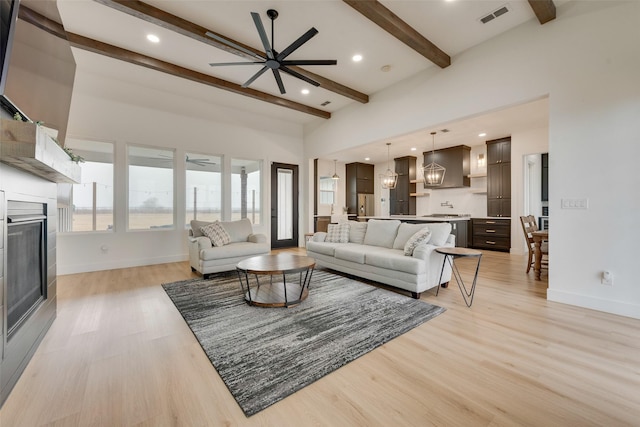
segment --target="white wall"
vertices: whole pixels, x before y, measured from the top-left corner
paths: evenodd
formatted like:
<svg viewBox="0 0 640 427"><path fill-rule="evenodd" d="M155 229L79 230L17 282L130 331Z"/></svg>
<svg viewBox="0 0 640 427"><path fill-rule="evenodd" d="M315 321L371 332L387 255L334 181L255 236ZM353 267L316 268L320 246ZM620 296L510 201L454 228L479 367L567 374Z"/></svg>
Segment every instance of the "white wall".
<svg viewBox="0 0 640 427"><path fill-rule="evenodd" d="M189 151L224 155L225 166L228 171L231 158L263 160L262 211L261 225L253 229L270 237L270 166L273 161L300 165L301 188L305 188L308 164L303 160L302 128L286 123L254 117L201 102L199 117L191 117L170 111L169 106L179 111L181 103L189 103L191 108L196 100L184 99L145 88L112 81L107 78L78 70L73 95L68 133L69 137L82 138L114 142L116 151L115 188L115 231L102 233L67 233L58 235L58 273L63 274L187 260L186 231L178 225L177 230L160 230L126 231L126 144L130 143L176 149L176 158L184 158L184 153ZM177 224L185 224L185 190L184 165L178 162L175 188ZM117 87L118 91L126 91L129 98L157 98L159 109L151 109L117 101L107 91ZM306 199L302 190L299 199L302 219L308 215ZM304 233L306 224L300 220L300 234ZM223 185L230 188L228 180Z"/></svg>
<svg viewBox="0 0 640 427"><path fill-rule="evenodd" d="M532 20L504 34L454 57L451 66L443 70L429 70L372 96L369 104L351 106L334 114L330 121L305 128L305 156L321 157L323 152L332 152L418 130L481 113L549 96L550 215L553 226L550 236L551 258L548 299L640 318L640 289L633 260L637 246L636 219L640 206L640 174L635 173L640 152L637 140L640 133L640 50L636 47L639 38L640 2L570 2L559 8L557 19L544 25ZM589 210L560 209L560 198L589 198ZM600 272L606 268L614 274L614 286L607 287L600 284ZM512 169L513 176L522 177L522 162L519 169Z"/></svg>

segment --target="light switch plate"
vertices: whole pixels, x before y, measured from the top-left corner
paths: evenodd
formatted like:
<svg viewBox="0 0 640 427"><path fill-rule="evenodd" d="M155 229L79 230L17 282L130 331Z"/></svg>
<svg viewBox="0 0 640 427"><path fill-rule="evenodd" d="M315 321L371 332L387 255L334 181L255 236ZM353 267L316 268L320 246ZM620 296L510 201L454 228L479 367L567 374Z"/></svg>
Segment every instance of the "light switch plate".
<svg viewBox="0 0 640 427"><path fill-rule="evenodd" d="M561 201L561 209L588 209L588 198L562 198Z"/></svg>

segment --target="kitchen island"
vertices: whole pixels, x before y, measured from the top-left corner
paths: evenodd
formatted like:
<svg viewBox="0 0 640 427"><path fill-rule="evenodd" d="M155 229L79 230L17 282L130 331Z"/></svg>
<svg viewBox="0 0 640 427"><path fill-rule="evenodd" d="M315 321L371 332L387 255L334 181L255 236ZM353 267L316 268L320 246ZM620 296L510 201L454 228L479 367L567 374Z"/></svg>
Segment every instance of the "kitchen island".
<svg viewBox="0 0 640 427"><path fill-rule="evenodd" d="M469 227L471 215L461 214L435 214L427 216L407 215L375 216L358 216L357 221L367 221L371 219L388 220L400 220L401 222L412 223L446 222L451 223L452 227L451 233L456 237L455 243L456 247L467 247L468 245Z"/></svg>

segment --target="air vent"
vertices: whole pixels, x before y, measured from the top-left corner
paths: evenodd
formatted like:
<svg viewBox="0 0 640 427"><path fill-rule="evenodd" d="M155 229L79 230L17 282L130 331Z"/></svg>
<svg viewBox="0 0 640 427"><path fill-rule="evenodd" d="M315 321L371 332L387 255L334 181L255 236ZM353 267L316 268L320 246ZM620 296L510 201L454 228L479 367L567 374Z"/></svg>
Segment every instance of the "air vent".
<svg viewBox="0 0 640 427"><path fill-rule="evenodd" d="M324 106L325 106L331 103L331 101L327 101L323 102L322 104L319 105Z"/></svg>
<svg viewBox="0 0 640 427"><path fill-rule="evenodd" d="M480 18L479 21L485 24L505 14L509 11L508 6L509 5L506 5L501 7L489 14Z"/></svg>

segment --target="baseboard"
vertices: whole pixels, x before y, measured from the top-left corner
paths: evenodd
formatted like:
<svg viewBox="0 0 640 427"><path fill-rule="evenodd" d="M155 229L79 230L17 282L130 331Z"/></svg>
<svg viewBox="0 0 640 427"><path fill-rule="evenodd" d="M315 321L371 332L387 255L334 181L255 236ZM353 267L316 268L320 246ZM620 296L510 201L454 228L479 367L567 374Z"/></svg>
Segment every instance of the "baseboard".
<svg viewBox="0 0 640 427"><path fill-rule="evenodd" d="M550 289L547 290L547 300L581 307L609 313L632 318L640 319L640 306L636 304L631 304L619 301L606 300L589 296Z"/></svg>
<svg viewBox="0 0 640 427"><path fill-rule="evenodd" d="M136 267L160 264L187 261L189 258L187 253L178 255L150 258L128 259L102 263L79 264L63 265L57 264L57 274L60 275L82 273L107 270Z"/></svg>

